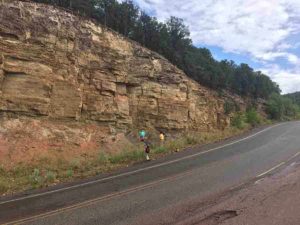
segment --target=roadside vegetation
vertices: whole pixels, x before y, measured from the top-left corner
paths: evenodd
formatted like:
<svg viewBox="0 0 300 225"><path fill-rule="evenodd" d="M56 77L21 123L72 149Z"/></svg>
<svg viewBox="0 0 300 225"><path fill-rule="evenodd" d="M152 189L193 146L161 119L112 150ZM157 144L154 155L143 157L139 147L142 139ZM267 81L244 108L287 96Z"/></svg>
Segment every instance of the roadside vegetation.
<svg viewBox="0 0 300 225"><path fill-rule="evenodd" d="M55 159L41 158L35 163L29 166L20 164L10 169L4 169L0 164L0 194L5 194L50 186L58 183L72 181L101 174L107 172L113 171L145 160L144 149L143 144L138 142L124 147L122 150L114 154L107 154L102 148L97 155L74 158L68 161L60 158ZM183 136L172 138L167 138L163 145L157 143L151 144L151 158L156 159L160 157L182 151L187 147L215 142L221 140L240 134L252 128L260 125L269 124L278 121L282 121L298 119L300 114L299 106L293 103L291 99L277 94L272 94L265 104L265 108L267 115L263 116L257 110L255 106L249 106L246 111L241 111L238 105L234 101L229 100L224 103L224 112L231 118L229 127L224 130L213 130L209 132L188 133Z"/></svg>
<svg viewBox="0 0 300 225"><path fill-rule="evenodd" d="M267 107L266 109L268 114L271 119L280 121L289 120L300 119L300 107L297 103L297 101L293 101L293 99L287 96L283 96L276 94L272 94L269 99L267 103Z"/></svg>
<svg viewBox="0 0 300 225"><path fill-rule="evenodd" d="M83 157L75 158L69 161L61 159L52 160L46 159L41 159L34 164L29 166L20 164L8 170L3 168L0 166L0 194L7 194L27 190L51 186L62 182L66 182L93 176L112 171L117 169L126 167L135 163L141 162L145 160L144 147L142 143L136 143L135 145L125 146L123 150L116 154L111 155L106 153L102 150L99 150L99 153L93 157ZM218 141L240 134L247 129L239 129L235 127L229 127L223 131L219 130L215 130L210 132L192 133L176 138L167 138L163 144L152 144L150 156L153 160L164 156L168 154L175 154L179 151L183 151L185 148L199 144L206 144Z"/></svg>
<svg viewBox="0 0 300 225"><path fill-rule="evenodd" d="M300 107L300 92L296 92L292 93L284 95L284 97L289 98L291 101L292 99L292 102Z"/></svg>
<svg viewBox="0 0 300 225"><path fill-rule="evenodd" d="M235 113L231 119L231 126L235 127L239 129L243 129L248 128L255 127L261 124L267 124L272 122L264 118L253 108L249 108L246 112L242 113L243 112L239 112Z"/></svg>
<svg viewBox="0 0 300 225"><path fill-rule="evenodd" d="M142 143L136 143L129 146L125 146L122 150L115 154L108 154L100 149L98 155L74 158L68 161L60 158L54 159L41 158L36 163L29 166L20 164L10 169L4 169L0 164L0 194L17 192L25 190L46 187L60 183L93 176L118 169L119 168L126 167L145 160L144 147ZM183 136L172 138L168 138L162 145L158 143L151 145L151 158L156 159L165 155L175 153L183 150L187 147L215 142L221 140L240 134L254 127L265 124L270 124L277 121L282 121L299 119L300 112L299 107L288 98L274 94L265 102L265 108L267 113L267 117L262 115L257 111L255 106L248 107L246 111L241 111L238 105L233 101L224 102L224 110L227 115L231 117L230 126L224 130L213 130L209 132L188 133Z"/></svg>
<svg viewBox="0 0 300 225"><path fill-rule="evenodd" d="M163 145L151 145L151 156L153 159L184 150L185 148L199 144L205 144L221 140L239 134L253 127L275 121L291 120L299 118L300 113L299 106L288 97L281 96L279 87L267 76L258 71L254 71L248 64L237 65L232 61L225 60L219 61L215 60L208 49L193 46L188 28L181 19L174 17L169 18L165 23L158 22L156 18L149 16L138 8L133 2L128 0L121 3L115 0L33 0L36 2L45 3L59 6L80 14L94 19L107 27L116 31L150 49L157 52L165 57L178 67L185 71L187 75L202 84L219 91L226 90L255 100L262 97L266 102L265 106L267 117L263 117L253 105L244 112L239 109L239 105L229 100L224 103L224 113L231 117L231 126L222 131L214 130L210 132L190 133L175 139L167 139ZM21 164L9 169L5 169L0 164L0 193L10 193L30 189L45 187L59 183L93 176L127 166L137 162L144 161L145 157L142 144L138 143L130 146L126 146L118 153L111 155L100 149L98 155L75 158L69 161L62 159L39 159L36 163L29 166Z"/></svg>

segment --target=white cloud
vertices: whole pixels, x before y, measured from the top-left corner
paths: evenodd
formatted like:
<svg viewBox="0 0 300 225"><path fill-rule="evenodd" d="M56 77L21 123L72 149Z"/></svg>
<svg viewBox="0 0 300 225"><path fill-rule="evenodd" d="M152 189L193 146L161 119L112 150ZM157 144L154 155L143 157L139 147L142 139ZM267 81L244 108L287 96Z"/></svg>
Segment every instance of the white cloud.
<svg viewBox="0 0 300 225"><path fill-rule="evenodd" d="M192 37L195 44L204 44L222 47L225 51L239 53L248 53L254 56L262 54L266 52L275 50L277 45L286 46L286 43L282 43L287 37L298 29L299 25L295 19L299 19L300 11L300 0L205 0L200 1L196 0L183 1L179 0L137 0L138 4L143 8L149 9L154 11L160 20L164 20L170 17L171 15L183 18L190 28Z"/></svg>
<svg viewBox="0 0 300 225"><path fill-rule="evenodd" d="M296 65L300 62L298 56L293 54L288 53L287 56L289 62L293 64L297 64Z"/></svg>
<svg viewBox="0 0 300 225"><path fill-rule="evenodd" d="M294 68L288 69L284 69L279 66L280 65L273 64L269 64L259 70L263 72L263 73L268 74L272 76L273 80L279 84L283 94L290 93L297 91L299 91L300 83L300 69L296 67Z"/></svg>
<svg viewBox="0 0 300 225"><path fill-rule="evenodd" d="M299 57L290 51L300 43L291 43L288 39L292 36L300 36L300 0L200 0L189 0L185 1L179 0L135 0L141 8L154 12L158 19L163 21L172 16L183 18L185 22L189 27L191 31L191 36L195 45L202 45L217 46L228 52L246 55L256 61L266 64L274 63L275 60L285 60L292 68L284 73L282 68L269 74L281 85L283 90L287 89L288 83L298 80L297 76L300 76L300 70L295 69L300 62ZM300 86L296 89L300 90ZM293 82L292 86L296 85Z"/></svg>
<svg viewBox="0 0 300 225"><path fill-rule="evenodd" d="M257 54L256 57L262 60L269 61L275 60L275 59L280 57L282 58L286 58L289 63L292 64L296 65L300 62L298 56L294 54L286 52L278 52L274 51L276 52L266 52L261 54Z"/></svg>

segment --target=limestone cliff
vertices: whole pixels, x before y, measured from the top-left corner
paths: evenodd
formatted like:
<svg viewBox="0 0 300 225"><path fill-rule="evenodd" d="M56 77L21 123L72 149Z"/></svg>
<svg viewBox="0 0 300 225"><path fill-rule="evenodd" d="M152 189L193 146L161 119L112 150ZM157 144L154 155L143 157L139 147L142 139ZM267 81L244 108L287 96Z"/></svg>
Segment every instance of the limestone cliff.
<svg viewBox="0 0 300 225"><path fill-rule="evenodd" d="M106 137L123 133L145 127L155 130L174 131L220 129L228 126L228 119L223 112L223 100L217 97L217 93L202 86L190 79L180 70L168 62L165 58L94 23L50 6L14 1L1 1L0 2L0 111L1 115L0 132L0 148L7 149L18 146L25 152L32 148L52 149L57 145L62 149L69 140L80 148L99 148L101 140Z"/></svg>

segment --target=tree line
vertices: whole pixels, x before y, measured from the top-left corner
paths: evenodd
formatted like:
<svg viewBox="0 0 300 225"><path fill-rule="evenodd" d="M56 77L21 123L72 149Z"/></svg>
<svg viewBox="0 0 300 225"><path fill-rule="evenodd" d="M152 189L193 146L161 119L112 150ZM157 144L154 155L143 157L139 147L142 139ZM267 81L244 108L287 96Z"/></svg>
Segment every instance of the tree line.
<svg viewBox="0 0 300 225"><path fill-rule="evenodd" d="M300 92L295 92L293 93L292 93L284 95L286 97L290 99L291 99L291 101L295 104L297 104L300 108Z"/></svg>
<svg viewBox="0 0 300 225"><path fill-rule="evenodd" d="M295 101L294 95L281 95L275 94L273 93L269 98L267 102L266 109L266 111L271 119L280 120L284 120L299 119L300 113L300 107L299 102Z"/></svg>
<svg viewBox="0 0 300 225"><path fill-rule="evenodd" d="M199 48L194 46L190 37L190 32L188 28L184 23L182 19L175 17L171 17L165 22L160 22L154 17L150 16L139 8L132 0L126 0L122 2L115 0L31 0L35 2L44 3L59 6L68 9L87 17L92 18L104 25L139 43L143 46L157 52L162 55L179 68L183 70L187 75L202 84L211 88L219 90L225 89L243 96L247 96L255 98L267 98L273 93L279 94L280 90L277 84L273 82L269 77L258 71L254 71L249 65L243 63L238 65L233 61L224 60L218 61L214 59L208 48Z"/></svg>

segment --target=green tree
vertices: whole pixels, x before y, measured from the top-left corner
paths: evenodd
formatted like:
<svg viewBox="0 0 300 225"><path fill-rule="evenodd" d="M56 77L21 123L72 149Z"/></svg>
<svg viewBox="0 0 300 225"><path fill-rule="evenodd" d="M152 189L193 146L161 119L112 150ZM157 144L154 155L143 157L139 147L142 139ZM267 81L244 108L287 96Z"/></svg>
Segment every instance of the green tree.
<svg viewBox="0 0 300 225"><path fill-rule="evenodd" d="M136 26L138 18L139 11L138 7L134 4L132 0L125 0L127 1L123 1L119 6L119 10L118 17L119 17L118 22L118 32L122 34L127 37L134 37L135 26Z"/></svg>
<svg viewBox="0 0 300 225"><path fill-rule="evenodd" d="M299 111L299 107L298 109L297 105L293 104L292 100L286 97L278 95L279 94L272 94L270 98L267 103L267 111L271 119L282 120L290 119L294 119L297 115Z"/></svg>

